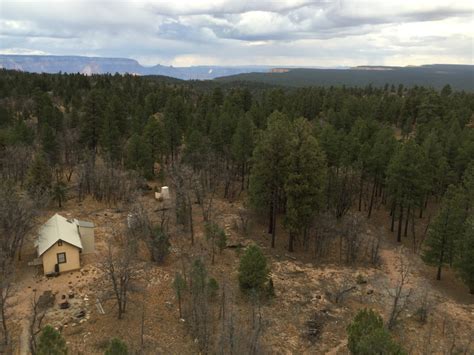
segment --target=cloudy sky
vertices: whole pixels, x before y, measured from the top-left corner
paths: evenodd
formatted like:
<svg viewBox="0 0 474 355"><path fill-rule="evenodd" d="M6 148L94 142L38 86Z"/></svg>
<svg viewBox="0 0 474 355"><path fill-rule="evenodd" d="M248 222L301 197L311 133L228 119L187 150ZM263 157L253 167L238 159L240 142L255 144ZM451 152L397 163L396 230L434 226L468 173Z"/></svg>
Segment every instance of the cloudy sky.
<svg viewBox="0 0 474 355"><path fill-rule="evenodd" d="M400 65L411 65L435 63L456 63L473 64L474 42L474 2L470 0L400 0L396 1L384 0L256 0L170 1L120 0L28 0L0 0L0 53L74 55L135 58L145 65L161 64L183 66L204 64L217 65L259 64L305 66Z"/></svg>

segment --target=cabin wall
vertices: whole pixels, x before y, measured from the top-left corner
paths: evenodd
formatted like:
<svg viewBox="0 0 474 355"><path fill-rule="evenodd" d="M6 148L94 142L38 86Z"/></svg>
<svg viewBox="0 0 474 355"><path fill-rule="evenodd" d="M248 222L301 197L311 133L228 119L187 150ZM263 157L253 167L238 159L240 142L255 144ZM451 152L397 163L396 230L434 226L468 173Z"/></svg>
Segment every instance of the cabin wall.
<svg viewBox="0 0 474 355"><path fill-rule="evenodd" d="M95 251L95 246L94 228L86 227L82 227L80 226L78 227L82 245L83 249L82 250L82 254L94 253Z"/></svg>
<svg viewBox="0 0 474 355"><path fill-rule="evenodd" d="M63 241L62 246L58 246L58 243L57 243L45 252L42 257L44 273L45 274L55 271L55 264L57 264L57 254L62 252L66 253L66 263L59 264L59 271L63 272L80 269L80 249Z"/></svg>

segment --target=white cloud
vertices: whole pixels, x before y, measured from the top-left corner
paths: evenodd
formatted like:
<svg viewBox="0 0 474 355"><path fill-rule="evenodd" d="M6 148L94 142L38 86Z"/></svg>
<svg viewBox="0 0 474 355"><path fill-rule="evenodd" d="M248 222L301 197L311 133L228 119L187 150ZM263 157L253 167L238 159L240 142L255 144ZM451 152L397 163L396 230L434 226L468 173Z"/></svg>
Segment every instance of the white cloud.
<svg viewBox="0 0 474 355"><path fill-rule="evenodd" d="M451 1L447 0L382 1L376 0L324 0L316 1L300 0L258 1L252 0L176 1L75 0L64 1L54 0L0 0L0 51L4 53L40 53L132 57L147 65L159 63L178 65L215 64L227 65L250 64L289 65L347 65L380 64L401 65L431 63L473 63L473 4L468 0Z"/></svg>

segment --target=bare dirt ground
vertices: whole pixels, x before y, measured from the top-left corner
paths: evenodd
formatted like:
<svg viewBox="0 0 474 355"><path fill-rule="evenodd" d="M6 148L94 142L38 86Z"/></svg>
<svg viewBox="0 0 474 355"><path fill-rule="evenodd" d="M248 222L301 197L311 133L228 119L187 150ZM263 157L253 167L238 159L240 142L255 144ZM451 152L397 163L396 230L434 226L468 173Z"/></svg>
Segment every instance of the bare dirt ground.
<svg viewBox="0 0 474 355"><path fill-rule="evenodd" d="M179 319L177 302L172 286L173 275L183 269L183 260L191 260L196 257L206 257L209 273L233 295L235 310L248 315L249 309L248 300L239 293L237 282L237 270L241 249L229 247L216 257L216 265L211 265L207 246L203 233L202 217L198 206L194 208L196 242L194 247L190 248L189 233L175 227L170 228L172 248L165 265L159 266L147 261L145 254L140 264L139 281L140 292L133 293L124 320L117 320L114 302L102 300L100 261L111 231L123 227L129 206L109 207L88 199L80 203L72 198L61 211L53 208L44 216L45 220L56 212L96 223L96 254L85 256L81 270L63 274L56 278L46 279L39 270L25 265L34 255L31 241L25 246L23 261L19 262L19 272L12 315L17 353L26 353L32 296L50 290L55 296L55 305L48 310L44 323L49 323L61 330L68 344L71 354L102 354L109 338L116 336L126 341L132 350L143 349L146 354L199 354L197 345L186 330L186 321ZM265 353L286 354L347 354L346 327L359 309L366 307L377 309L387 320L392 300L388 293L395 285L399 276L397 268L398 253L394 235L387 228L378 228L381 224L389 226L386 211L378 211L365 227L366 233L382 233L381 266L354 265L346 266L316 260L311 253L298 250L290 255L285 250L287 237L282 227L278 225L277 248L270 249L270 238L265 232L265 222L254 220L246 237L238 230L240 203L230 203L217 199L214 206L214 218L227 232L230 243L246 245L254 242L261 246L269 261L276 297L260 307L264 326L262 337ZM422 263L418 256L412 252L406 237L404 243L410 267L408 288L413 290L408 306L394 330L395 336L411 354L427 354L474 353L474 298L449 270L440 283L433 280L434 271ZM417 320L416 311L425 292L431 305L428 320L424 325ZM322 330L318 339L311 339L306 335L307 323L312 318L320 319ZM141 199L153 220L158 221L157 204L151 192ZM355 288L337 305L331 298L331 293L349 286ZM62 296L71 292L75 294L69 310L60 310L58 306ZM101 314L96 305L97 298L101 299L105 314ZM143 348L140 335L143 320L144 327ZM79 311L84 311L85 317L76 317ZM171 226L174 218L170 210ZM420 234L424 227L420 224Z"/></svg>

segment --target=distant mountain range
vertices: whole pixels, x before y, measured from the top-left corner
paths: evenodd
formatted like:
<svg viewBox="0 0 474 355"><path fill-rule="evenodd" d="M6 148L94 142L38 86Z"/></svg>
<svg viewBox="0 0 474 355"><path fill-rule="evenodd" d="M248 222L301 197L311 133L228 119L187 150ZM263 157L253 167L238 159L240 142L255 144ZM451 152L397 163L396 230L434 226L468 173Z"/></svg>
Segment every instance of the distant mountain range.
<svg viewBox="0 0 474 355"><path fill-rule="evenodd" d="M0 55L0 68L39 73L81 73L86 75L112 73L142 75L158 75L187 80L193 79L204 80L214 79L218 82L256 82L265 84L297 87L310 86L365 86L371 84L376 87L380 87L386 84L403 85L409 87L416 85L429 86L439 89L448 83L456 90L474 91L474 65L457 65L439 64L401 67L389 66L362 66L350 68L345 67L325 68L305 68L258 66L201 66L179 67L157 65L149 67L143 66L134 59L73 56L25 55Z"/></svg>
<svg viewBox="0 0 474 355"><path fill-rule="evenodd" d="M474 65L460 65L435 64L429 65L400 67L386 66L363 66L346 69L303 69L279 68L266 73L244 73L215 79L221 82L255 82L267 84L298 87L311 86L366 86L371 84L375 87L382 87L386 84L398 85L402 83L405 87L420 86L428 86L440 89L447 84L457 90L474 91Z"/></svg>
<svg viewBox="0 0 474 355"><path fill-rule="evenodd" d="M74 56L25 55L0 55L0 68L10 69L38 73L81 73L86 75L111 73L143 75L162 75L186 80L193 79L205 80L230 75L253 72L262 72L269 71L272 67L264 66L241 66L237 67L213 66L201 66L179 67L157 65L149 67L143 66L133 59Z"/></svg>

